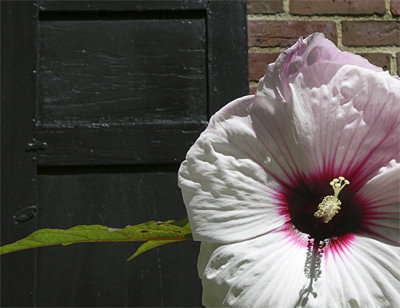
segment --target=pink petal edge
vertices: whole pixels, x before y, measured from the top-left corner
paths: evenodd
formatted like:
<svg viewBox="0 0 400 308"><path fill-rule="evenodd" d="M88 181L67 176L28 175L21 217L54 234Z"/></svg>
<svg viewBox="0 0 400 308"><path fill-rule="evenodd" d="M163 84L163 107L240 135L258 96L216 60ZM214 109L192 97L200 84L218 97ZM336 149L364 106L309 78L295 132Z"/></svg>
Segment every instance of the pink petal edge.
<svg viewBox="0 0 400 308"><path fill-rule="evenodd" d="M264 77L259 80L256 95L261 96L266 96L281 101L286 101L289 94L289 82L295 78L300 71L317 63L327 62L336 63L340 65L352 65L382 73L382 69L372 64L366 59L358 55L348 52L343 52L338 49L333 42L329 40L321 33L314 33L303 39L301 36L294 45L280 54L277 60L273 63L268 65L267 71Z"/></svg>

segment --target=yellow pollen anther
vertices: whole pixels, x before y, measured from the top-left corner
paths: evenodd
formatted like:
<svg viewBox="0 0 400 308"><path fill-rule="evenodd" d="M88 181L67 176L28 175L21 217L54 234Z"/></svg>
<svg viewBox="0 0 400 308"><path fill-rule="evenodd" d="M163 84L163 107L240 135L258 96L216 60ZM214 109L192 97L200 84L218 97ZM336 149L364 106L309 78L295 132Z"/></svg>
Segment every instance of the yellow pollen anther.
<svg viewBox="0 0 400 308"><path fill-rule="evenodd" d="M343 177L341 175L340 177L333 179L330 183L334 191L334 195L326 196L318 206L318 210L313 215L318 218L322 218L323 222L327 223L338 213L341 208L341 201L337 198L340 192L345 186L351 183Z"/></svg>

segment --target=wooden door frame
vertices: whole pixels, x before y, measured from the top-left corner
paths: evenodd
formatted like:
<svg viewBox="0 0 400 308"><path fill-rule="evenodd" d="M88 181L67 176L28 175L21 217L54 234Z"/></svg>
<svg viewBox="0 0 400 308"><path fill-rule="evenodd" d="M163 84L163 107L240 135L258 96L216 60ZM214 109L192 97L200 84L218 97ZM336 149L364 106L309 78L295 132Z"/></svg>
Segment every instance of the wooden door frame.
<svg viewBox="0 0 400 308"><path fill-rule="evenodd" d="M38 226L36 215L40 215L40 209L37 205L37 154L43 146L35 137L35 121L37 93L36 67L37 63L37 33L39 18L39 11L55 11L68 9L69 11L132 10L161 10L172 7L176 10L204 10L206 15L207 35L208 104L208 118L232 99L248 94L246 0L229 1L122 1L1 1L1 74L1 193L1 245L13 242L35 231ZM36 250L27 251L1 257L1 273L2 291L8 295L2 297L2 306L36 306L35 294L36 268Z"/></svg>
<svg viewBox="0 0 400 308"><path fill-rule="evenodd" d="M33 143L36 93L36 54L27 52L35 47L36 35L36 18L37 10L32 2L2 1L1 6L1 130L1 245L13 242L31 233L37 229L37 220L33 218L37 214L36 179L36 168L35 155L27 147L29 143ZM1 257L1 273L2 293L7 289L7 298L14 299L13 302L3 301L4 295L2 297L2 305L33 306L35 294L34 284L35 278L35 262L36 252L32 250L17 254L9 255Z"/></svg>

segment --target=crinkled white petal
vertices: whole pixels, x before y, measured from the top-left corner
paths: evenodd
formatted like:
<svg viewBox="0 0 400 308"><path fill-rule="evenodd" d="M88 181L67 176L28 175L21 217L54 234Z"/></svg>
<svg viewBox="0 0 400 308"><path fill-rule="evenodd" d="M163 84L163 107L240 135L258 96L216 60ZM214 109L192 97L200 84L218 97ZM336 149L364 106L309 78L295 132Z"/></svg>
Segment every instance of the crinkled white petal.
<svg viewBox="0 0 400 308"><path fill-rule="evenodd" d="M302 71L290 85L292 94L287 102L273 100L264 96L247 96L229 104L213 116L208 127L188 153L179 173L179 180L195 240L229 242L247 239L269 232L283 224L284 218L279 216L279 186L313 173L328 174L334 177L344 176L350 180L353 191L357 191L384 166L391 160L399 158L400 112L400 81L385 73L380 73L350 65L339 66L335 63L317 63Z"/></svg>
<svg viewBox="0 0 400 308"><path fill-rule="evenodd" d="M207 243L202 243L199 257L198 268L203 287L203 304L207 307L250 307L254 308L277 307L294 307L299 298L299 292L308 285L308 280L304 274L304 266L306 258L306 248L302 245L295 244L283 233L273 232L266 235L247 241L219 246Z"/></svg>
<svg viewBox="0 0 400 308"><path fill-rule="evenodd" d="M316 290L320 289L321 301L326 304L320 306L316 305L314 307L369 307L373 308L378 307L400 307L400 252L398 247L385 244L373 239L359 236L355 236L349 245L339 252L327 253L323 260L321 267L321 279L316 282Z"/></svg>
<svg viewBox="0 0 400 308"><path fill-rule="evenodd" d="M365 223L366 233L377 239L391 244L400 245L400 163L393 160L387 166L380 169L378 174L370 180L361 188L360 193L364 200L367 200L367 206L365 210Z"/></svg>
<svg viewBox="0 0 400 308"><path fill-rule="evenodd" d="M274 158L258 137L253 127L253 121L250 115L255 96L248 96L232 102L212 117L209 125L189 151L179 170L179 185L182 191L193 233L194 239L225 243L247 239L269 232L281 226L285 221L278 209L281 202L279 198L280 194L277 179L285 177L286 167L282 159Z"/></svg>
<svg viewBox="0 0 400 308"><path fill-rule="evenodd" d="M303 244L290 239L285 232L273 232L263 236L243 242L218 246L214 244L202 243L199 259L198 268L203 286L203 304L207 307L278 307L282 308L291 307L322 307L326 308L349 307L400 307L400 286L399 253L398 249L369 238L355 237L350 245L339 254L336 252L323 254L321 265L317 265L315 254L308 252L311 262L307 261L307 249ZM313 265L316 270L312 271Z"/></svg>
<svg viewBox="0 0 400 308"><path fill-rule="evenodd" d="M290 85L292 90L293 120L302 130L304 139L308 139L309 146L303 148L308 150L316 172L328 173L334 176L344 176L351 180L352 189L356 191L382 167L387 165L390 160L399 158L400 136L400 82L386 73L379 73L354 66L347 65L340 67L333 75L325 73L334 71L336 64L315 64L298 75Z"/></svg>
<svg viewBox="0 0 400 308"><path fill-rule="evenodd" d="M299 38L295 44L279 55L278 59L273 63L268 65L267 71L265 75L259 82L257 89L257 95L266 97L280 101L286 101L290 96L289 85L289 81L294 79L297 75L305 69L317 63L332 64L336 64L336 70L343 65L349 64L378 72L382 71L382 69L368 62L368 60L352 53L340 51L332 42L325 38L322 33L315 33L305 38Z"/></svg>

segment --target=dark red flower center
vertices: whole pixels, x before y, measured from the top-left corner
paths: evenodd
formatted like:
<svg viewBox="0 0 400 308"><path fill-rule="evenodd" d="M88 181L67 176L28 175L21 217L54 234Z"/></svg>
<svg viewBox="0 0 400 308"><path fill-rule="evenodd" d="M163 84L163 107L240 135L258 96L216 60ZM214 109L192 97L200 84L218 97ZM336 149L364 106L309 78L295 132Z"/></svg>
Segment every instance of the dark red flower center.
<svg viewBox="0 0 400 308"><path fill-rule="evenodd" d="M283 210L284 214L289 216L293 225L300 231L309 235L316 240L322 240L337 237L341 237L349 234L361 232L363 230L364 212L365 206L363 200L360 200L351 188L351 183L340 192L338 198L341 202L341 208L337 214L328 223L324 223L322 219L314 216L314 214L317 210L319 205L326 196L334 195L333 188L329 185L333 178L326 176L316 176L309 178L301 178L285 188L284 194L286 206Z"/></svg>

